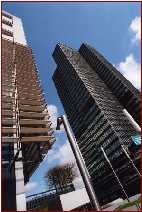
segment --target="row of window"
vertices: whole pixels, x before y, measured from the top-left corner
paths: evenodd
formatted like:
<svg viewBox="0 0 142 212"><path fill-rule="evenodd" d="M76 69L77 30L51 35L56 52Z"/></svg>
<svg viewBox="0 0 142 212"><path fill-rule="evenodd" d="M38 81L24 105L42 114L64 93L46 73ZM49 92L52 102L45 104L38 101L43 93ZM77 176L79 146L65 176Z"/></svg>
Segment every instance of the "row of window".
<svg viewBox="0 0 142 212"><path fill-rule="evenodd" d="M110 69L114 69L112 65L99 54L98 55L99 57L98 62L100 62L100 60L103 64L102 69L101 67L101 71L99 71L99 73L101 76L102 77L103 77L107 84L112 90L116 95L117 93L117 97L119 92L121 93L121 90L125 90L125 92L129 89L124 85L125 84L121 82L115 74L112 73ZM93 52L95 52L95 54L93 53L91 56L97 59L97 57L95 55L97 53L94 49ZM119 86L121 87L118 87L117 83L114 88L114 82L119 83ZM87 51L92 53L91 50L87 49L89 50ZM117 73L120 75L122 75L119 72ZM112 85L110 84L111 82L112 84ZM108 81L107 79L108 76ZM138 100L137 97L136 99ZM87 48L86 46L85 48ZM106 66L105 64L106 62ZM109 81L110 79L110 83ZM101 59L102 58L104 59ZM116 73L116 70L115 71Z"/></svg>

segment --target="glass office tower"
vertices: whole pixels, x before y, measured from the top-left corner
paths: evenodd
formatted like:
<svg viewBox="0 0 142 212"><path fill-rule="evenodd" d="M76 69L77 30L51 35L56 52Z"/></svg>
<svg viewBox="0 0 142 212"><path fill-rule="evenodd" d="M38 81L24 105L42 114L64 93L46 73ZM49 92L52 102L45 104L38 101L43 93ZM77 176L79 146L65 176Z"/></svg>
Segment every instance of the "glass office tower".
<svg viewBox="0 0 142 212"><path fill-rule="evenodd" d="M115 68L99 53L92 47L83 43L78 51L61 44L57 44L53 53L53 57L57 65L53 78L54 83L72 129L77 141L80 150L84 159L100 204L105 204L121 197L125 198L122 191L115 178L110 167L104 157L100 147L103 147L110 161L126 191L127 195L130 196L140 192L140 181L139 176L131 165L120 144L124 144L127 151L131 154L128 149L132 144L131 136L137 134L137 133L131 124L123 114L124 107L132 116L137 123L140 124L140 92ZM132 155L134 162L138 169L140 165L140 157L139 150Z"/></svg>
<svg viewBox="0 0 142 212"><path fill-rule="evenodd" d="M43 159L45 155L51 147L55 140L55 139L52 135L53 129L50 127L51 123L49 119L48 109L45 101L41 83L40 82L39 75L31 48L27 44L21 20L18 18L4 11L2 13L2 210L26 210L26 205L24 184L26 184Z"/></svg>

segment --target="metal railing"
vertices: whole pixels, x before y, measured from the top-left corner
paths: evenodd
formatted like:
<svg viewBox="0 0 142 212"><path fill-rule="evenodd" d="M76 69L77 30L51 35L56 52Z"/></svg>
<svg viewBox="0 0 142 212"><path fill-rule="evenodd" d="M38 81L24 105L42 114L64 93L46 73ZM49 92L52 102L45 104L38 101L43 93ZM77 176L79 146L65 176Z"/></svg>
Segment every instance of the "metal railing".
<svg viewBox="0 0 142 212"><path fill-rule="evenodd" d="M52 189L50 190L36 194L31 195L26 197L26 206L27 210L32 210L43 209L47 207L48 207L49 202L58 196L58 194L57 194L55 189Z"/></svg>

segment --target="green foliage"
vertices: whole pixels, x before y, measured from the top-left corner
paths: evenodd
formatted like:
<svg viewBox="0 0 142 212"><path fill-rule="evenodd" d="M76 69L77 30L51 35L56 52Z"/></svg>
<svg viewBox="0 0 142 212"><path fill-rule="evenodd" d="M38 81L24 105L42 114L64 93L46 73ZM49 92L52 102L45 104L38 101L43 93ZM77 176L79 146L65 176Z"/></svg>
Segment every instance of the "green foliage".
<svg viewBox="0 0 142 212"><path fill-rule="evenodd" d="M121 210L135 205L140 203L141 201L141 199L139 198L131 202L127 203L126 203L118 208L118 210Z"/></svg>
<svg viewBox="0 0 142 212"><path fill-rule="evenodd" d="M47 206L44 208L38 209L41 211L45 210L48 211L48 206Z"/></svg>

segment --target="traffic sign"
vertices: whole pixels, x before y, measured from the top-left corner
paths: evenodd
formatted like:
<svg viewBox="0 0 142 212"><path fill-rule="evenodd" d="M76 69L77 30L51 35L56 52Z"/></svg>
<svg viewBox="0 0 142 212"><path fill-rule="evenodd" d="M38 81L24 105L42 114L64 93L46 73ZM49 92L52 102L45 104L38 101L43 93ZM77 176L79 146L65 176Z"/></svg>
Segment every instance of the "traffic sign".
<svg viewBox="0 0 142 212"><path fill-rule="evenodd" d="M140 145L141 143L141 136L139 135L135 135L131 136L132 140L136 145Z"/></svg>

